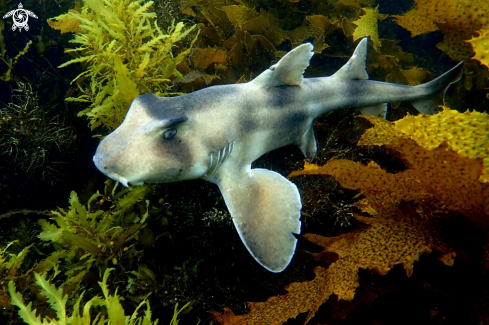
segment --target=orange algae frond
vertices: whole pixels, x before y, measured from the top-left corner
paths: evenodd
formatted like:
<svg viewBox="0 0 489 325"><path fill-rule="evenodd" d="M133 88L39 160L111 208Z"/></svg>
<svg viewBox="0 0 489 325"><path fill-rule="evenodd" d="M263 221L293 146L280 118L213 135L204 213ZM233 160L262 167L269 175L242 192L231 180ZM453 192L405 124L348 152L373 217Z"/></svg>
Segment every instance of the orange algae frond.
<svg viewBox="0 0 489 325"><path fill-rule="evenodd" d="M430 74L427 70L417 67L413 67L402 71L406 79L408 85L418 85L422 83L427 79Z"/></svg>
<svg viewBox="0 0 489 325"><path fill-rule="evenodd" d="M421 143L433 144L419 125L412 133L417 135L412 140L404 138L411 135L398 130L396 127L408 129L401 120L397 125L372 117L368 117L376 126L364 134L357 145L367 145L378 144L378 139L375 135L378 123L384 125L380 131L384 133L390 126L394 133L401 132L405 135L396 139L393 135L385 146L399 151L403 159L408 163L409 167L415 174L417 179L425 188L432 198L422 202L426 213L434 208L426 205L436 205L435 211L445 211L448 215L452 211L462 214L477 225L485 235L484 260L488 268L489 244L489 238L487 234L489 227L489 185L487 181L487 158L470 158L466 156L483 153L486 149L478 150L466 145L467 141L471 143L478 141L478 137L473 135L482 130L470 132L470 126L473 118L480 119L487 119L486 114L476 113L460 113L452 111L443 112L441 116L445 114L460 117L460 120L455 119L449 124L443 126L439 133L445 133L447 138L441 145L431 150L424 148ZM460 140L452 134L452 128L456 130L461 125L469 129L469 136L465 138L462 132L456 133ZM417 121L411 121L416 125L418 121L424 119L431 122L426 125L434 125L435 116L419 116ZM455 140L455 145L463 147L463 155L451 149L448 143ZM487 122L480 128L487 132ZM484 148L484 140L482 140L482 148ZM487 138L486 132L483 136ZM488 142L485 140L486 147Z"/></svg>
<svg viewBox="0 0 489 325"><path fill-rule="evenodd" d="M328 35L337 29L341 29L341 26L338 20L331 20L326 17L322 15L312 15L306 17L309 23L319 31L322 33L322 36L318 34L313 42L314 44L314 49L315 53L320 53L329 46L325 42L325 36Z"/></svg>
<svg viewBox="0 0 489 325"><path fill-rule="evenodd" d="M243 29L247 31L252 35L258 34L259 35L263 35L267 39L275 46L280 44L287 39L287 35L286 31L281 28L279 20L274 16L266 11L262 9L259 16L255 18L249 20L243 24Z"/></svg>
<svg viewBox="0 0 489 325"><path fill-rule="evenodd" d="M434 249L444 252L450 251L450 244L435 228L430 220L420 215L409 202L420 202L431 199L432 195L429 190L421 183L415 171L410 169L396 174L389 174L374 163L366 165L346 160L333 160L324 166L320 167L306 163L304 170L292 173L289 177L307 174L321 174L332 175L345 188L357 190L366 197L358 203L358 207L376 217L370 218L354 216L360 221L371 226L367 230L357 231L333 238L326 238L314 235L304 235L310 240L323 247L328 251L337 253L340 258L325 271L331 279L331 291L340 299L349 300L353 299L355 289L359 286L358 279L358 272L360 268L374 270L378 273L384 275L396 264L402 264L409 276L412 272L413 264L423 252L430 252Z"/></svg>
<svg viewBox="0 0 489 325"><path fill-rule="evenodd" d="M382 216L374 217L363 217L356 215L356 219L370 226L365 229L330 238L309 234L304 235L307 239L323 247L326 252L334 252L339 256L337 261L332 264L326 271L327 277L326 285L331 293L337 295L339 299L352 300L355 294L355 289L359 286L358 269L369 269L381 275L385 275L394 265L402 264L409 277L413 272L413 263L424 253L429 253L435 249L442 252L451 251L449 242L437 231L433 222L418 215L415 210L407 205L403 205L399 214L392 218L386 218ZM321 252L315 256L321 256Z"/></svg>
<svg viewBox="0 0 489 325"><path fill-rule="evenodd" d="M219 8L225 12L230 22L234 25L239 24L237 25L241 26L245 23L251 19L255 18L259 15L254 8L252 9L245 6L239 5L229 5L231 6L226 6Z"/></svg>
<svg viewBox="0 0 489 325"><path fill-rule="evenodd" d="M195 67L199 70L202 71L206 70L209 66L213 64L217 64L226 65L228 60L228 56L227 52L221 49L217 48L207 48L205 49L195 49L191 52L190 59Z"/></svg>
<svg viewBox="0 0 489 325"><path fill-rule="evenodd" d="M247 325L238 319L238 317L234 314L230 308L226 307L224 307L224 313L222 314L218 312L211 310L209 312L213 321L219 324L226 325Z"/></svg>
<svg viewBox="0 0 489 325"><path fill-rule="evenodd" d="M358 145L365 145L369 146L372 145L379 146L384 145L392 147L396 145L401 138L409 139L409 136L405 134L401 131L396 129L393 124L389 122L384 119L368 115L363 115L360 117L366 119L372 123L374 127L367 130L361 138L358 143Z"/></svg>
<svg viewBox="0 0 489 325"><path fill-rule="evenodd" d="M381 145L379 139L386 139L385 145L398 151L409 166L408 171L412 171L414 179L422 185L432 198L444 205L446 209L462 213L477 224L486 228L488 222L487 213L489 213L489 184L480 182L484 161L480 158L471 159L462 156L450 148L446 142L431 150L423 147L422 143L431 143L429 139L423 136L424 131L420 131L419 135L410 140L410 135L401 131L392 123L373 117L365 117L370 121L374 121L374 128L368 130L359 141L358 145ZM389 127L392 131L392 136L388 137ZM379 137L376 132L384 135ZM426 115L418 118L428 118ZM399 132L403 135L398 137Z"/></svg>
<svg viewBox="0 0 489 325"><path fill-rule="evenodd" d="M378 33L378 20L383 20L388 16L386 15L379 14L378 7L374 9L366 8L362 9L365 11L365 15L361 16L358 20L353 22L357 27L353 34L353 40L355 41L366 36L370 36L373 43L374 48L377 49L382 46L381 45Z"/></svg>
<svg viewBox="0 0 489 325"><path fill-rule="evenodd" d="M412 37L439 30L437 26L432 19L425 16L420 15L417 10L412 10L408 12L403 16L395 15L391 16L394 17L397 24L411 32Z"/></svg>
<svg viewBox="0 0 489 325"><path fill-rule="evenodd" d="M288 177L293 177L301 175L314 175L321 174L334 176L337 181L345 188L359 191L365 196L369 203L370 208L385 216L393 215L397 212L396 207L402 200L407 201L412 201L421 200L430 196L422 185L417 180L416 176L412 170L408 170L395 174L391 174L381 169L378 165L373 162L366 166L356 162L340 159L336 159L321 167L305 162L304 170L292 172Z"/></svg>
<svg viewBox="0 0 489 325"><path fill-rule="evenodd" d="M471 1L457 0L437 0L433 1L421 0L415 0L416 7L412 9L403 16L395 16L397 24L410 31L413 37L422 34L434 31L439 29L443 33L444 37L443 42L436 46L444 51L454 60L462 60L467 59L473 56L471 46L466 41L472 38L476 31L489 27L489 2L482 0Z"/></svg>
<svg viewBox="0 0 489 325"><path fill-rule="evenodd" d="M421 146L430 150L438 147L445 141L451 150L456 151L460 156L473 159L482 158L484 168L479 180L482 182L489 182L489 114L474 111L470 112L461 113L443 106L443 111L435 115L431 115L408 116L401 120L395 122L395 128L408 135L413 140Z"/></svg>
<svg viewBox="0 0 489 325"><path fill-rule="evenodd" d="M472 221L486 234L489 224L489 185L478 181L483 160L463 157L449 148L446 142L430 150L411 139L411 134L398 129L397 125L378 118L367 116L374 125L360 140L358 145L383 145L397 151L408 166L406 170L393 174L384 170L374 161L367 165L347 160L332 160L323 167L305 162L304 170L291 173L289 177L304 175L332 175L342 187L358 191L364 197L355 204L362 212L369 214L373 217L354 216L365 225L349 233L330 238L306 233L305 238L323 247L325 251L313 255L317 261L327 260L332 253L339 257L327 268L320 266L315 268L316 278L307 282L293 283L286 287L287 294L269 298L266 302L249 302L250 314L236 317L247 324L281 324L301 313L308 313L305 324L311 319L319 308L334 294L340 299L352 300L361 284L358 273L360 269L368 269L383 276L396 265L402 265L408 276L412 274L414 263L423 254L435 250L441 253L439 260L447 265L453 265L456 254L455 241L451 228L463 216ZM489 239L485 238L485 256L489 245Z"/></svg>
<svg viewBox="0 0 489 325"><path fill-rule="evenodd" d="M277 46L287 39L291 41L294 46L302 43L306 39L311 37L317 40L312 43L316 43L318 38L321 40L320 47L324 48L324 43L322 39L324 31L312 23L308 25L298 27L292 30L286 30L282 28L282 23L274 16L270 13L262 9L258 17L250 19L245 23L241 24L243 29L253 35L262 35L275 46Z"/></svg>
<svg viewBox="0 0 489 325"><path fill-rule="evenodd" d="M489 69L489 29L479 31L479 36L475 37L468 41L472 46L475 53L474 59L479 61Z"/></svg>
<svg viewBox="0 0 489 325"><path fill-rule="evenodd" d="M54 18L46 20L48 24L52 29L60 30L61 34L68 33L81 33L81 26L80 28L81 21L77 18L69 14L65 14ZM80 13L75 10L70 9L69 11L76 14Z"/></svg>

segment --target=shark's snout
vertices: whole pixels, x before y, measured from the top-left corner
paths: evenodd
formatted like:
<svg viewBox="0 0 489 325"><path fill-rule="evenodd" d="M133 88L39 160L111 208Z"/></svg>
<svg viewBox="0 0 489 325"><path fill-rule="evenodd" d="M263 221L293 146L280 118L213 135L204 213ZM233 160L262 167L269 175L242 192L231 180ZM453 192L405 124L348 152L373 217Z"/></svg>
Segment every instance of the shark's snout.
<svg viewBox="0 0 489 325"><path fill-rule="evenodd" d="M123 176L115 170L117 168L103 159L103 156L97 153L93 157L93 161L98 170L99 170L106 175L115 181L116 181L127 187L130 185L134 185L136 186L145 184L144 182L138 181L132 181Z"/></svg>
<svg viewBox="0 0 489 325"><path fill-rule="evenodd" d="M123 186L128 187L128 185L129 181L124 177L119 174L113 170L115 168L107 164L107 163L99 154L95 154L93 158L94 163L97 168L103 173L112 179L122 184Z"/></svg>
<svg viewBox="0 0 489 325"><path fill-rule="evenodd" d="M109 165L105 158L104 160L101 154L100 156L98 150L95 155L93 157L93 161L98 170L107 175L107 174L111 172L113 168L109 168Z"/></svg>

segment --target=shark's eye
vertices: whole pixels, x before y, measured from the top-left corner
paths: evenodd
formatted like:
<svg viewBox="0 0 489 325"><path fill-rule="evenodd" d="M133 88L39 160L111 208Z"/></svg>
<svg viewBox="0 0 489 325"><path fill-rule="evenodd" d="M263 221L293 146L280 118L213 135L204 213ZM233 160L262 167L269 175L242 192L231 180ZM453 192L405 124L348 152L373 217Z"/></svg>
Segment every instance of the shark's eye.
<svg viewBox="0 0 489 325"><path fill-rule="evenodd" d="M167 130L163 133L163 137L166 139L170 139L174 138L177 133L177 129L173 128Z"/></svg>

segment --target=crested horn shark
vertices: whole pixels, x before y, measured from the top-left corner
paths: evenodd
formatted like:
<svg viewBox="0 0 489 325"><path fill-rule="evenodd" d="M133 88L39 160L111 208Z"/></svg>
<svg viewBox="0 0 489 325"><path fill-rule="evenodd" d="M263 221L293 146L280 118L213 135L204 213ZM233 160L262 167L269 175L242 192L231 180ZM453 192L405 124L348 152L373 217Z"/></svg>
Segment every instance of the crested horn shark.
<svg viewBox="0 0 489 325"><path fill-rule="evenodd" d="M177 97L159 97L153 94L144 94L134 99L122 124L100 142L93 159L96 167L104 174L125 186L171 182L201 178L215 184L219 187L238 233L245 246L257 262L271 272L281 272L287 267L293 256L301 226L300 218L301 200L297 187L280 174L269 170L251 167L252 162L271 150L291 144L298 145L308 160L316 155L317 146L312 124L314 119L330 111L343 108L360 108L363 113L379 115L384 112L388 102L410 101L421 113L430 114L436 112L448 86L460 79L463 61L433 81L415 86L410 86L369 80L366 70L367 38L359 43L349 61L330 77L304 78L303 74L313 54L313 44L303 44L290 51L275 64L248 83L214 86Z"/></svg>

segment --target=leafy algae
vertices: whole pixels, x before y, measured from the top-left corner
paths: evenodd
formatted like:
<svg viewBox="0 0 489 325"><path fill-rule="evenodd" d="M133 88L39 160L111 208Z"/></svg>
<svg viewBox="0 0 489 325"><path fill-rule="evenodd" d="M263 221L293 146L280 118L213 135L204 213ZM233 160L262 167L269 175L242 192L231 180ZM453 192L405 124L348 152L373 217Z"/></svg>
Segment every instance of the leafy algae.
<svg viewBox="0 0 489 325"><path fill-rule="evenodd" d="M77 101L90 103L89 108L80 112L78 116L87 116L90 120L91 129L104 125L111 129L115 128L122 122L132 101L141 94L151 92L161 95L170 95L172 77L182 77L176 67L190 52L190 48L181 51L174 57L173 51L177 43L186 38L197 26L186 28L182 22L170 26L166 35L156 23L156 13L147 11L153 4L153 0L146 3L142 0L131 1L127 0L103 1L87 0L79 13L73 10L54 18L50 25L54 28L75 33L75 37L70 42L79 46L65 51L69 53L76 53L80 56L59 66L61 67L80 62L86 65L86 70L77 76L72 82L76 81L82 94L77 97L68 97L67 101ZM90 80L88 87L82 82L86 77ZM190 43L191 47L196 38Z"/></svg>
<svg viewBox="0 0 489 325"><path fill-rule="evenodd" d="M46 298L56 313L56 318L45 317L44 320L36 314L36 309L32 310L32 304L25 305L21 294L16 291L15 285L11 280L9 283L9 292L12 298L12 304L20 308L19 314L26 323L30 325L63 325L68 324L79 325L83 324L87 325L94 324L102 325L106 324L149 325L158 325L158 320L152 321L152 315L149 303L146 299L141 302L131 316L126 316L123 308L120 302L121 297L117 295L117 291L112 296L109 292L108 283L108 279L110 272L115 269L108 269L104 272L103 279L99 284L103 293L103 297L96 296L88 301L83 307L81 314L80 307L83 293L75 303L72 314L68 317L67 307L68 295L64 294L62 289L56 287L48 281L46 274L35 274L36 284L41 287L41 294ZM105 312L99 312L92 323L90 311L92 307L105 306ZM179 313L190 305L188 304L178 310L178 304L176 304L172 321L169 323L174 325L178 324L177 318ZM138 310L144 306L146 307L143 316L138 316Z"/></svg>
<svg viewBox="0 0 489 325"><path fill-rule="evenodd" d="M69 251L64 258L74 264L72 269L68 271L69 276L66 285L78 280L74 271L88 272L92 266L100 265L105 267L110 263L118 265L120 261L139 255L131 242L138 238L140 230L147 226L146 219L149 213L148 209L149 201L142 203L145 212L138 214L130 210L150 192L150 188L146 186L125 189L116 193L114 186L112 195L108 195L109 181L106 190L106 195L101 199L102 195L97 192L91 196L86 206L80 203L77 194L73 191L70 196L70 208L51 212L55 215L51 219L55 224L50 223L44 219L38 220L43 230L37 238L52 243L56 246ZM113 202L112 207L107 211L101 208L97 209L93 206L107 200ZM78 260L73 257L79 249L83 256Z"/></svg>

